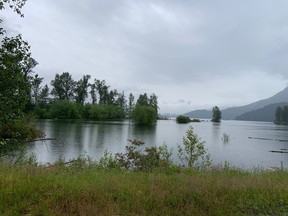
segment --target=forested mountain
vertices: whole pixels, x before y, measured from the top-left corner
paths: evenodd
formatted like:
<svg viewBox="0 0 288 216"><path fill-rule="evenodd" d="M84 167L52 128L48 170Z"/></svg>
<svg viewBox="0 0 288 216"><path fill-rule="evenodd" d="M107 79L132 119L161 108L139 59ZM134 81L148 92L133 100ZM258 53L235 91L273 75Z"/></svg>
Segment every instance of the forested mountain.
<svg viewBox="0 0 288 216"><path fill-rule="evenodd" d="M233 107L221 110L222 114L222 119L225 120L231 120L236 119L237 116L240 116L245 113L250 112L254 110L260 109L272 104L287 102L288 102L288 87L285 88L285 89L271 97L266 99L260 100L250 104L242 106L237 107ZM211 118L212 114L211 110L194 110L196 111L192 111L185 114L184 115L195 118ZM275 114L275 110L274 109L273 115Z"/></svg>
<svg viewBox="0 0 288 216"><path fill-rule="evenodd" d="M197 110L186 113L184 115L189 117L192 118L197 118L210 119L212 116L212 111L203 109L201 110Z"/></svg>
<svg viewBox="0 0 288 216"><path fill-rule="evenodd" d="M276 104L271 104L259 109L248 112L236 117L236 120L240 120L255 121L262 121L273 122L275 119L275 112L278 106L279 107L287 106L288 104L288 103L274 103Z"/></svg>

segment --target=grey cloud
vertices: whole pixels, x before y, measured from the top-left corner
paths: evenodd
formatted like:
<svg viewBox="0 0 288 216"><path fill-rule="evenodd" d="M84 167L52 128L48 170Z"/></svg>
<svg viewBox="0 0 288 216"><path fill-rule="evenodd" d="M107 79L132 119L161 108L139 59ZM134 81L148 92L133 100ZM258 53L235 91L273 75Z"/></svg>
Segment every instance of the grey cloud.
<svg viewBox="0 0 288 216"><path fill-rule="evenodd" d="M53 0L45 1L29 0L24 11L26 17L21 21L22 29L18 30L26 36L32 46L33 53L40 64L39 69L48 77L47 71L58 70L53 73L68 71L79 76L88 73L97 78L106 79L110 83L129 90L135 89L137 93L141 90L149 92L160 92L164 105L172 105L180 97L184 99L178 102L180 107L185 105L187 109L196 103L207 104L202 98L207 98L214 103L226 101L225 105L233 100L231 95L219 96L221 92L227 92L236 85L218 85L220 78L237 84L244 77L253 78L254 88L268 88L262 84L274 76L273 83L287 83L288 75L287 71L288 65L287 57L288 41L288 17L287 13L288 1L284 0L271 1L267 0L254 0L232 1L228 0L188 1L160 0L156 1L112 0L101 1L97 0L70 1L66 0L57 1ZM216 86L220 89L217 96L210 98L205 92ZM253 76L251 72L259 75ZM241 89L241 84L236 86Z"/></svg>

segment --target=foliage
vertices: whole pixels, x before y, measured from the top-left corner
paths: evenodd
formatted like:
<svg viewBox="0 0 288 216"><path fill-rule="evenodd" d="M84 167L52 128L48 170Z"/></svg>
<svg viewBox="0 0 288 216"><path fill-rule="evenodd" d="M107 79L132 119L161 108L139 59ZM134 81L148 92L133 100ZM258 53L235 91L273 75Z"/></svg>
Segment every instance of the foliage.
<svg viewBox="0 0 288 216"><path fill-rule="evenodd" d="M0 0L0 11L4 9L5 9L5 5L6 5L19 15L22 17L24 16L21 12L22 7L26 4L24 3L28 0ZM5 33L5 29L0 26L0 35L3 35ZM0 25L3 21L0 17Z"/></svg>
<svg viewBox="0 0 288 216"><path fill-rule="evenodd" d="M75 92L75 97L76 103L82 104L83 105L86 98L87 98L88 94L87 90L89 86L89 82L88 82L91 77L90 75L84 75L82 79L81 79L76 83Z"/></svg>
<svg viewBox="0 0 288 216"><path fill-rule="evenodd" d="M215 122L220 122L222 117L222 114L219 108L220 107L214 106L212 110L212 114L213 112L212 117L212 121Z"/></svg>
<svg viewBox="0 0 288 216"><path fill-rule="evenodd" d="M206 141L201 141L201 140L194 132L192 126L190 126L186 133L186 137L183 138L183 146L179 145L178 146L178 155L181 161L187 163L189 167L200 168L208 166L210 166L211 162L210 161L210 156L206 154L206 150L204 145ZM199 159L201 159L201 167L199 164Z"/></svg>
<svg viewBox="0 0 288 216"><path fill-rule="evenodd" d="M81 116L77 106L76 103L66 100L56 100L51 106L49 114L51 118L64 119L77 119L81 118Z"/></svg>
<svg viewBox="0 0 288 216"><path fill-rule="evenodd" d="M275 112L275 123L282 124L288 124L288 106L279 107L281 106L277 107L276 111Z"/></svg>
<svg viewBox="0 0 288 216"><path fill-rule="evenodd" d="M88 160L80 158L73 163L57 163L44 166L40 165L36 166L33 156L25 163L13 166L1 163L0 188L1 199L0 206L0 215L287 215L288 209L288 172L277 171L273 172L248 173L243 171L237 171L231 170L203 172L192 171L188 168L182 168L168 173L157 170L148 173L119 171L114 169L109 170L100 168Z"/></svg>
<svg viewBox="0 0 288 216"><path fill-rule="evenodd" d="M155 123L157 119L157 114L154 108L149 106L144 106L137 104L134 109L132 113L132 118L135 123L141 125L151 125Z"/></svg>
<svg viewBox="0 0 288 216"><path fill-rule="evenodd" d="M158 168L159 169L163 168L166 169L172 165L170 158L172 154L171 150L169 151L166 145L156 148L158 147L146 147L144 151L140 149L140 146L144 145L144 142L137 140L133 139L135 140L130 140L128 141L132 144L128 146L126 146L126 152L124 153L117 153L115 158L119 165L119 166L124 168L128 170L137 171L150 172Z"/></svg>
<svg viewBox="0 0 288 216"><path fill-rule="evenodd" d="M179 123L187 123L191 122L191 119L187 116L179 115L178 117L177 115L176 122Z"/></svg>
<svg viewBox="0 0 288 216"><path fill-rule="evenodd" d="M10 152L15 149L19 147L24 142L22 141L27 141L32 140L39 137L41 137L45 134L33 126L27 119L21 118L23 119L14 120L10 120L4 124L0 126L0 154L6 152Z"/></svg>
<svg viewBox="0 0 288 216"><path fill-rule="evenodd" d="M27 103L29 96L26 92L29 92L29 83L25 79L26 70L29 63L29 59L31 59L30 47L26 41L25 42L19 34L18 36L10 38L5 37L2 42L2 45L0 49L0 98L1 96L0 105L0 124L5 122L10 119L20 117L23 113L24 108Z"/></svg>
<svg viewBox="0 0 288 216"><path fill-rule="evenodd" d="M111 105L95 104L93 105L89 104L84 105L83 118L87 119L98 120L107 120L118 119L122 119L125 117L125 113L123 109L120 107Z"/></svg>
<svg viewBox="0 0 288 216"><path fill-rule="evenodd" d="M135 104L134 101L134 97L132 93L129 94L128 110L128 117L131 118L132 116L132 112Z"/></svg>
<svg viewBox="0 0 288 216"><path fill-rule="evenodd" d="M53 95L58 99L63 100L71 100L73 99L75 94L75 90L76 82L72 79L72 75L68 73L70 72L65 72L60 75L57 73L55 76L54 80L51 81L51 85L53 86L51 93Z"/></svg>

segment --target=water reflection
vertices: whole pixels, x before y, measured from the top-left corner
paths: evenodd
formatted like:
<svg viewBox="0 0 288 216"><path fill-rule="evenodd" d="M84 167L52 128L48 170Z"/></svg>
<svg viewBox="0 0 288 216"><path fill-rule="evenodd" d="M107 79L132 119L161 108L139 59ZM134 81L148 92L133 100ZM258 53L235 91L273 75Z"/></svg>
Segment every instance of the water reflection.
<svg viewBox="0 0 288 216"><path fill-rule="evenodd" d="M87 155L95 159L99 159L103 154L106 149L113 153L121 152L125 151L125 147L128 143L127 139L137 139L145 142L145 146L157 146L165 144L170 148L174 148L175 158L177 164L177 145L181 144L188 128L192 125L195 132L202 141L206 141L205 147L211 155L212 159L215 164L227 161L234 166L244 168L251 168L258 165L265 167L279 166L280 162L283 161L284 167L288 167L288 159L287 154L274 154L269 151L273 150L288 149L288 142L281 142L278 140L288 140L288 127L276 125L272 123L232 121L223 121L220 123L206 122L186 124L178 124L174 121L158 121L156 125L149 127L138 126L128 121L117 122L71 121L49 120L42 120L37 122L37 126L46 133L46 137L51 138L57 138L57 141L34 142L29 145L27 150L28 154L33 153L37 155L39 161L43 163L56 161L61 156L67 160L72 159L81 155ZM268 140L254 139L250 139L247 137L262 137ZM228 135L230 139L225 139L224 134Z"/></svg>

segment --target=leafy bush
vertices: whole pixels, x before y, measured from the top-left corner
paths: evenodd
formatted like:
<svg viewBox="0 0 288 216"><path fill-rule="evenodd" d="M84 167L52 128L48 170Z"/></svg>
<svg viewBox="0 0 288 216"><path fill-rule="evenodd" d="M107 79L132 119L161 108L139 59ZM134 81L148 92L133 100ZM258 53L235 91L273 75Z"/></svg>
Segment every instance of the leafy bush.
<svg viewBox="0 0 288 216"><path fill-rule="evenodd" d="M176 118L176 122L179 123L187 123L191 122L190 118L187 116L180 115Z"/></svg>
<svg viewBox="0 0 288 216"><path fill-rule="evenodd" d="M0 138L4 140L29 140L34 139L34 138L43 136L43 133L37 129L33 126L29 124L24 120L12 120L7 123L3 125L0 126Z"/></svg>
<svg viewBox="0 0 288 216"><path fill-rule="evenodd" d="M208 154L207 156L205 146L204 148L205 141L201 141L201 139L193 132L193 128L191 127L187 130L186 135L187 136L183 138L183 147L179 145L178 146L178 155L181 161L183 162L187 162L189 167L200 168L211 165L210 159L210 155ZM198 160L199 159L203 160L201 161L201 165L197 164Z"/></svg>
<svg viewBox="0 0 288 216"><path fill-rule="evenodd" d="M56 100L52 105L50 111L50 116L51 118L66 119L77 119L81 118L81 116L76 103L66 100Z"/></svg>
<svg viewBox="0 0 288 216"><path fill-rule="evenodd" d="M145 143L136 139L128 141L132 144L128 146L126 146L126 152L124 153L117 153L115 158L119 165L119 166L124 168L128 170L137 171L150 172L157 168L159 169L163 169L168 170L166 169L172 166L172 162L170 158L172 154L172 150L168 150L167 146L165 145L158 147L151 147L147 148L147 146L143 152L139 147L143 145Z"/></svg>
<svg viewBox="0 0 288 216"><path fill-rule="evenodd" d="M136 106L133 111L132 114L133 121L137 124L142 125L151 125L155 123L157 119L157 113L155 109L155 108L149 106L145 106L137 105Z"/></svg>

